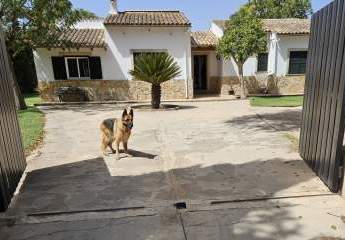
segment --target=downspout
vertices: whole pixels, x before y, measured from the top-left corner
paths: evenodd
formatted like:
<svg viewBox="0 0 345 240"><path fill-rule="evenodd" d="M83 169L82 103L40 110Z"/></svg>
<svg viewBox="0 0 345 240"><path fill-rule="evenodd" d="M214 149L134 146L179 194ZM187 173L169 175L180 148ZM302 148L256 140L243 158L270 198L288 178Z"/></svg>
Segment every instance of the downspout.
<svg viewBox="0 0 345 240"><path fill-rule="evenodd" d="M192 96L189 96L190 87L189 82L192 81L191 76L191 55L192 57L191 48L191 32L189 27L187 30L188 37L187 35L187 38L188 40L186 52L186 90L185 95L186 99L192 98ZM193 95L192 93L191 95Z"/></svg>
<svg viewBox="0 0 345 240"><path fill-rule="evenodd" d="M276 75L277 71L277 61L278 47L278 43L279 41L278 34L274 32L270 34L270 55L269 53L270 61L270 65L269 72L268 70L269 75Z"/></svg>

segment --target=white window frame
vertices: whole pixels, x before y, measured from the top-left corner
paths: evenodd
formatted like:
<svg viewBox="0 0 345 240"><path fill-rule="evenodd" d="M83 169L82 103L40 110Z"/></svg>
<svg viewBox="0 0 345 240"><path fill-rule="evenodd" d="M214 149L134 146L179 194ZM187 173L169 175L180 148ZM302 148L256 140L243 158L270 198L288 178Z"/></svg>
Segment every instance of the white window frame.
<svg viewBox="0 0 345 240"><path fill-rule="evenodd" d="M65 57L65 63L67 75L68 80L69 79L81 80L83 79L87 80L91 79L90 76L91 78L90 74L91 76L90 69L90 65L89 58L87 57ZM70 75L68 65L68 59L76 59L77 61L78 75L79 77L70 77ZM89 77L80 77L80 71L79 63L79 59L87 59L89 72Z"/></svg>

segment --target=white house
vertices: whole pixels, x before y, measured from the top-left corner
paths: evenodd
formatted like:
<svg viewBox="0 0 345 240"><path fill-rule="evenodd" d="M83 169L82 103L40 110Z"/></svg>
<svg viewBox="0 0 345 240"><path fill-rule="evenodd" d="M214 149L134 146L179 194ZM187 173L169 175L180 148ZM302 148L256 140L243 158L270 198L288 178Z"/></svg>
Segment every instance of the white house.
<svg viewBox="0 0 345 240"><path fill-rule="evenodd" d="M270 93L277 94L303 94L304 88L304 79L310 30L310 20L306 19L263 19L264 29L267 33L268 44L266 52L258 54L249 58L244 65L244 74L246 77L249 93L258 93L268 86ZM192 43L192 52L194 69L193 73L194 82L202 82L202 84L195 84L196 87L202 86L194 91L199 92L216 93L227 94L235 92L239 85L238 78L238 70L234 61L226 61L217 56L215 50L217 42L223 35L225 30L226 21L222 20L215 20L212 23L209 31L192 33L192 37L196 42L203 43L202 47L198 46L193 47L193 40ZM202 71L199 71L198 62L205 61L206 68Z"/></svg>
<svg viewBox="0 0 345 240"><path fill-rule="evenodd" d="M144 52L167 52L173 56L182 70L178 78L163 84L163 99L191 98L196 94L234 94L238 85L238 75L236 65L231 61L223 61L216 53L215 49L219 38L223 35L225 27L225 21L214 21L208 31L200 32L191 32L191 23L183 13L178 11L132 11L118 12L117 7L117 2L112 0L109 15L104 19L85 20L76 24L74 28L59 37L60 42L52 46L42 46L35 49L34 56L39 86L43 99L52 101L57 99L56 92L59 87L76 86L85 89L90 100L142 100L150 98L150 85L146 83L132 79L128 72L134 67L136 56ZM309 33L309 20L285 19L275 20L264 20L264 25L270 39L267 52L254 56L247 61L244 68L245 74L248 78L247 85L250 92L256 93L259 89L256 79L266 79L267 75L276 76L276 93L289 94L297 94L303 92L303 75Z"/></svg>
<svg viewBox="0 0 345 240"><path fill-rule="evenodd" d="M61 43L53 46L35 49L34 56L40 92L45 100L56 100L56 89L65 86L79 86L87 90L90 100L142 100L150 97L150 84L133 80L128 72L133 68L136 56L143 52L167 52L174 57L181 69L181 73L178 78L163 84L163 98L191 98L193 94L191 63L191 49L190 32L191 24L184 14L178 11L134 11L118 12L116 1L111 1L111 9L108 16L104 19L100 19L80 22L71 30L60 36ZM61 47L67 42L69 47Z"/></svg>

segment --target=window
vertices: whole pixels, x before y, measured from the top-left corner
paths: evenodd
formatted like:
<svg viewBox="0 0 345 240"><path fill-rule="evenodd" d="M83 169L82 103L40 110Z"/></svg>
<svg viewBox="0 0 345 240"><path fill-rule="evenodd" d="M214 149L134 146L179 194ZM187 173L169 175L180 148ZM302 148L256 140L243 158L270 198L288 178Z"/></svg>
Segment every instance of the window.
<svg viewBox="0 0 345 240"><path fill-rule="evenodd" d="M89 79L90 77L89 58L87 57L68 57L66 58L65 59L66 63L67 77L70 79Z"/></svg>
<svg viewBox="0 0 345 240"><path fill-rule="evenodd" d="M80 57L73 57L55 56L51 56L53 71L55 80L79 79L103 79L102 70L102 64L100 56L92 56L88 57L84 56Z"/></svg>
<svg viewBox="0 0 345 240"><path fill-rule="evenodd" d="M260 72L266 72L268 68L268 53L262 53L258 54L258 62L257 71Z"/></svg>
<svg viewBox="0 0 345 240"><path fill-rule="evenodd" d="M306 73L307 52L308 51L290 51L290 52L289 70L288 73L291 74L302 74Z"/></svg>

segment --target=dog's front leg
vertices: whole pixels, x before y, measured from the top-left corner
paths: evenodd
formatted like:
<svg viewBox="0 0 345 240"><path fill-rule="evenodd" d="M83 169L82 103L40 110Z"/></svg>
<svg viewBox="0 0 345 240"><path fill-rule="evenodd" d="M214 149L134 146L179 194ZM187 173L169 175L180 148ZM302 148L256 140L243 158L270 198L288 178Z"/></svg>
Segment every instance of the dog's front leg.
<svg viewBox="0 0 345 240"><path fill-rule="evenodd" d="M120 159L119 154L119 148L120 142L119 141L115 141L116 153L116 160L119 160Z"/></svg>
<svg viewBox="0 0 345 240"><path fill-rule="evenodd" d="M133 157L131 156L133 155L129 154L128 149L128 142L123 142L124 151L125 153L128 157Z"/></svg>

